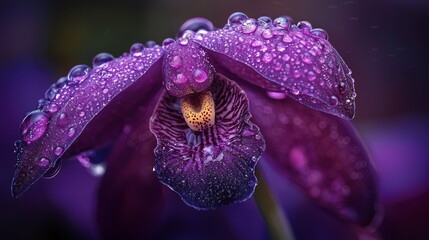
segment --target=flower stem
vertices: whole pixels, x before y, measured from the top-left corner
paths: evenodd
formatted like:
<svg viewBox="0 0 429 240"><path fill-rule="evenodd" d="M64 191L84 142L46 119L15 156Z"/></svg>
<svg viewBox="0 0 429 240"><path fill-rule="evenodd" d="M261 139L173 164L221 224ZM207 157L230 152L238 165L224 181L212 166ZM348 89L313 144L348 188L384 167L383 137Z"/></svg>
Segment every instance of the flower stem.
<svg viewBox="0 0 429 240"><path fill-rule="evenodd" d="M286 217L280 205L274 195L265 179L261 170L258 166L256 169L256 175L258 179L258 185L255 190L254 197L267 226L271 239L276 240L292 240L294 239L292 230Z"/></svg>

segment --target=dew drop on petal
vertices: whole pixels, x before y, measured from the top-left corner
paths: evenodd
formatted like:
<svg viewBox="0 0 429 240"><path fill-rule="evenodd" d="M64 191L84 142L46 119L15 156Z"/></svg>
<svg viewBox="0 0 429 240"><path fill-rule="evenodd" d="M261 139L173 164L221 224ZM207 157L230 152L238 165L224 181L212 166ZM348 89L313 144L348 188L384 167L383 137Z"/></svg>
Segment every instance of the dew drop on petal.
<svg viewBox="0 0 429 240"><path fill-rule="evenodd" d="M78 84L85 80L90 70L90 67L86 65L77 65L71 69L68 74L67 77L69 81L68 80L68 85L73 85Z"/></svg>
<svg viewBox="0 0 429 240"><path fill-rule="evenodd" d="M269 53L264 53L263 57L262 59L264 63L269 63L271 62L273 58L271 54Z"/></svg>
<svg viewBox="0 0 429 240"><path fill-rule="evenodd" d="M306 21L301 21L297 23L297 27L300 29L304 30L309 31L312 29L312 26L310 22Z"/></svg>
<svg viewBox="0 0 429 240"><path fill-rule="evenodd" d="M292 19L288 17L279 17L273 20L273 26L283 29L288 29L290 26L292 22Z"/></svg>
<svg viewBox="0 0 429 240"><path fill-rule="evenodd" d="M293 88L292 87L291 93L294 95L299 95L300 93L299 89Z"/></svg>
<svg viewBox="0 0 429 240"><path fill-rule="evenodd" d="M169 64L170 64L171 67L176 68L180 68L182 64L182 58L179 56L174 56L171 60Z"/></svg>
<svg viewBox="0 0 429 240"><path fill-rule="evenodd" d="M288 43L292 42L294 40L288 35L290 34L285 34L283 38L282 39L283 42Z"/></svg>
<svg viewBox="0 0 429 240"><path fill-rule="evenodd" d="M164 47L169 45L175 42L175 40L171 38L167 38L163 40L162 44Z"/></svg>
<svg viewBox="0 0 429 240"><path fill-rule="evenodd" d="M308 71L307 74L307 79L310 81L314 81L316 78L316 74L312 71Z"/></svg>
<svg viewBox="0 0 429 240"><path fill-rule="evenodd" d="M257 26L256 20L252 19L248 19L243 22L242 29L243 33L252 33L256 30Z"/></svg>
<svg viewBox="0 0 429 240"><path fill-rule="evenodd" d="M331 96L329 101L330 105L335 106L337 106L339 103L339 101L337 97L332 95L333 96Z"/></svg>
<svg viewBox="0 0 429 240"><path fill-rule="evenodd" d="M175 80L174 78L174 82L180 84L184 84L188 82L188 80L184 74L180 73L178 75L177 73Z"/></svg>
<svg viewBox="0 0 429 240"><path fill-rule="evenodd" d="M207 78L208 77L207 73L203 70L199 69L196 69L194 72L194 80L199 83L200 83L204 82Z"/></svg>
<svg viewBox="0 0 429 240"><path fill-rule="evenodd" d="M99 66L103 64L111 61L115 59L112 54L106 53L98 53L93 59L92 64L94 68Z"/></svg>
<svg viewBox="0 0 429 240"><path fill-rule="evenodd" d="M228 25L235 25L243 23L244 21L248 19L247 15L241 12L236 12L232 14L231 14L228 19Z"/></svg>
<svg viewBox="0 0 429 240"><path fill-rule="evenodd" d="M265 29L264 31L263 29L262 36L263 38L268 39L272 38L273 36L272 31L269 29Z"/></svg>
<svg viewBox="0 0 429 240"><path fill-rule="evenodd" d="M142 52L144 49L144 45L141 43L134 43L130 48L130 53Z"/></svg>
<svg viewBox="0 0 429 240"><path fill-rule="evenodd" d="M28 144L29 144L37 140L44 135L47 129L49 120L48 116L43 112L39 111L33 111L26 116L21 124L20 128L21 138Z"/></svg>
<svg viewBox="0 0 429 240"><path fill-rule="evenodd" d="M67 133L68 138L69 137L73 137L75 135L76 131L76 129L72 127L70 128L69 129Z"/></svg>
<svg viewBox="0 0 429 240"><path fill-rule="evenodd" d="M64 150L65 149L59 146L54 149L54 153L56 156L60 156L63 152Z"/></svg>
<svg viewBox="0 0 429 240"><path fill-rule="evenodd" d="M323 39L328 40L328 36L327 32L323 29L319 28L316 28L311 30L311 34L315 36Z"/></svg>
<svg viewBox="0 0 429 240"><path fill-rule="evenodd" d="M58 117L56 123L59 126L64 126L66 125L68 120L67 117L66 113L61 113Z"/></svg>
<svg viewBox="0 0 429 240"><path fill-rule="evenodd" d="M39 159L38 164L40 167L45 168L49 167L50 163L49 159L48 159L44 157L43 157Z"/></svg>
<svg viewBox="0 0 429 240"><path fill-rule="evenodd" d="M183 46L187 45L189 43L189 39L187 38L180 38L179 40L179 44Z"/></svg>
<svg viewBox="0 0 429 240"><path fill-rule="evenodd" d="M280 42L278 42L276 46L277 51L282 52L286 50L286 47L284 43Z"/></svg>

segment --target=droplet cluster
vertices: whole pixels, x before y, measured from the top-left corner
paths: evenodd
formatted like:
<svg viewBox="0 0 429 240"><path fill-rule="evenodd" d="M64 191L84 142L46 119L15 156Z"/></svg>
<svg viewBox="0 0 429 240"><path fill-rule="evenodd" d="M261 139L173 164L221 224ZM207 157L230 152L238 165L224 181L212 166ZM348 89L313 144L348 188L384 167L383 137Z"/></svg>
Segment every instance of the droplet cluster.
<svg viewBox="0 0 429 240"><path fill-rule="evenodd" d="M100 53L93 58L93 69L86 65L77 65L70 70L66 77L62 77L47 90L44 99L39 100L38 109L28 114L21 123L20 132L20 142L17 146L18 162L13 182L13 194L17 196L27 189L30 185L42 176L48 171L53 172L57 171L55 166L59 159L82 132L87 124L104 108L108 104L120 93L129 87L145 73L152 66L157 62L159 69L164 51L160 46L148 42L146 47L142 44L138 43L131 46L130 52L116 59L108 53ZM155 78L150 80L155 82L160 80Z"/></svg>
<svg viewBox="0 0 429 240"><path fill-rule="evenodd" d="M282 92L286 93L292 98L310 107L346 118L353 117L355 93L351 72L336 51L327 40L329 35L321 28L313 28L309 22L303 21L293 24L292 19L284 16L273 19L264 16L257 19L250 18L242 13L235 13L230 16L226 25L223 29L209 32L194 40L209 51L210 56L218 63L230 71L247 80L269 91ZM333 100L338 98L338 104Z"/></svg>

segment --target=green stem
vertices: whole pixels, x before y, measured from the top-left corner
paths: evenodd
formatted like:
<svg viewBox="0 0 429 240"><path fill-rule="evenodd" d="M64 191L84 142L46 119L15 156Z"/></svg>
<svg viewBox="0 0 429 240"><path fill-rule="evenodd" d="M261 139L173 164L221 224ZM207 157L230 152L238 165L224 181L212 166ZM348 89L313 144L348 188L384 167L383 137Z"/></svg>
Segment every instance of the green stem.
<svg viewBox="0 0 429 240"><path fill-rule="evenodd" d="M256 175L258 179L258 185L255 190L254 197L267 226L271 239L276 240L294 240L293 234L288 221L281 207L267 183L260 168L258 166L256 169Z"/></svg>

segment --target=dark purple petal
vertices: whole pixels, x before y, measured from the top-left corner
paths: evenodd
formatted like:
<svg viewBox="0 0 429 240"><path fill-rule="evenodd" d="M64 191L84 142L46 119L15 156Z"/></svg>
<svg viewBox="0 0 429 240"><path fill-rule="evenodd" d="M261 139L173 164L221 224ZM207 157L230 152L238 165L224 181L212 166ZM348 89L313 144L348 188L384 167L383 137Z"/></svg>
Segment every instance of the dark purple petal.
<svg viewBox="0 0 429 240"><path fill-rule="evenodd" d="M17 149L17 164L12 184L12 192L13 196L19 196L53 166L60 157L67 157L92 148L104 145L114 136L119 134L128 113L133 111L137 103L145 97L150 100L144 95L154 93L153 88L161 88L161 57L164 53L161 47L158 46L131 54L111 61L104 62L92 70L84 65L78 65L69 72L67 84L57 91L47 103L37 112L30 113L31 117L26 117L21 127L21 138L26 142L19 145ZM34 113L39 115L33 117ZM40 116L40 112L45 115Z"/></svg>
<svg viewBox="0 0 429 240"><path fill-rule="evenodd" d="M253 121L261 127L261 131L266 138L267 146L265 157L274 164L276 168L298 185L312 198L322 205L342 218L365 226L370 225L375 218L378 209L378 197L374 170L368 155L350 122L328 114L312 110L289 99L271 98L272 94L252 86L243 87L251 100L251 110L254 114Z"/></svg>
<svg viewBox="0 0 429 240"><path fill-rule="evenodd" d="M162 192L163 186L158 180L155 173L152 170L154 161L153 150L156 145L156 140L149 130L149 120L154 108L156 102L152 103L154 104L141 106L134 116L131 122L125 126L121 137L117 139L117 142L107 160L106 167L106 171L101 180L98 191L97 208L97 220L102 239L149 239L157 223L161 216L164 205L164 201Z"/></svg>
<svg viewBox="0 0 429 240"><path fill-rule="evenodd" d="M254 174L254 167L265 148L265 144L257 126L249 121L251 116L248 107L248 100L245 94L235 83L220 76L216 75L210 90L213 96L216 114L215 119L215 125L201 132L194 132L187 125L180 110L180 99L164 94L151 119L151 130L157 138L158 144L155 150L155 169L161 181L179 194L188 205L198 209L212 209L224 205L243 201L249 198L252 194L256 185L256 178Z"/></svg>
<svg viewBox="0 0 429 240"><path fill-rule="evenodd" d="M196 34L193 40L208 50L209 55L221 66L243 79L251 82L266 90L286 93L292 98L309 107L345 118L354 118L354 102L356 95L354 89L354 82L349 69L338 53L326 39L327 34L321 34L321 30L311 31L311 25L307 22L300 22L299 26L294 25L290 26L290 19L283 17L270 21L264 18L258 22L253 18L243 19L239 22L228 23L224 28L204 34Z"/></svg>

